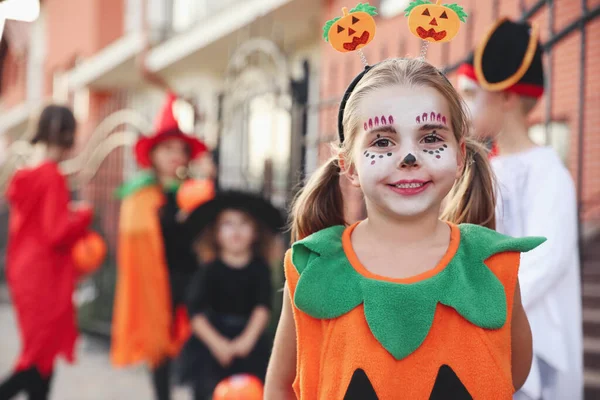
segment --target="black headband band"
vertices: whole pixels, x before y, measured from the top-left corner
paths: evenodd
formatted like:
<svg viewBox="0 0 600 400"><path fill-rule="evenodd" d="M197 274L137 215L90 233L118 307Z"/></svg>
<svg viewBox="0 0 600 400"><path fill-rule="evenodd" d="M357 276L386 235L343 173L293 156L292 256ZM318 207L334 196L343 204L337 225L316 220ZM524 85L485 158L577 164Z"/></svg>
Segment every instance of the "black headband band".
<svg viewBox="0 0 600 400"><path fill-rule="evenodd" d="M338 134L340 142L340 146L344 142L345 136L344 137L343 120L344 112L346 104L355 87L362 78L373 66L367 65L353 80L348 87L345 92L339 107L338 116Z"/></svg>
<svg viewBox="0 0 600 400"><path fill-rule="evenodd" d="M373 65L369 65L365 66L364 70L359 73L353 80L347 88L341 101L338 113L338 134L341 147L345 139L343 124L343 120L345 108L347 102L352 93L356 86L363 77L369 71L375 66L379 64L379 63ZM438 70L440 74L447 82L451 84L451 83L446 76L442 71Z"/></svg>

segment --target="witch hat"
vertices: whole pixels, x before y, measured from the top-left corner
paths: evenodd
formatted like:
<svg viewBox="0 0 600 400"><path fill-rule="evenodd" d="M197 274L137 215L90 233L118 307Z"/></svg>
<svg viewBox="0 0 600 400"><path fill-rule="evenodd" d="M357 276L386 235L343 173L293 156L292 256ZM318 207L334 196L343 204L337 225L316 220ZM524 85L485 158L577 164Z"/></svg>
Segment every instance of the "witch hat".
<svg viewBox="0 0 600 400"><path fill-rule="evenodd" d="M215 221L220 213L225 210L237 210L247 213L263 226L273 233L281 232L285 227L285 220L280 210L274 206L271 202L259 195L247 192L235 190L228 190L217 193L214 198L202 204L193 210L187 218L185 224L189 233L193 237L197 236Z"/></svg>
<svg viewBox="0 0 600 400"><path fill-rule="evenodd" d="M150 154L153 148L160 143L166 140L173 139L178 139L184 141L190 150L190 159L195 159L207 151L207 147L205 143L194 137L183 132L180 127L173 110L178 97L173 93L168 93L166 100L155 122L155 132L150 136L142 136L135 145L135 154L138 164L142 167L146 168L151 166Z"/></svg>

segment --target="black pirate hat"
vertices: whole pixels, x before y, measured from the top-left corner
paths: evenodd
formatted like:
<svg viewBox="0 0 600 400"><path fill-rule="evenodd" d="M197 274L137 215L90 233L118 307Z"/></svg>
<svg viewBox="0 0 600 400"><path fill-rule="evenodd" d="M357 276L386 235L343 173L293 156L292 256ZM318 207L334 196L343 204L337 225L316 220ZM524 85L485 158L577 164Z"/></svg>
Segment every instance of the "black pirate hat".
<svg viewBox="0 0 600 400"><path fill-rule="evenodd" d="M460 67L458 73L474 80L483 88L489 91L510 91L521 95L538 98L544 93L544 74L542 60L542 49L539 40L539 31L536 25L532 26L527 22L514 22L505 18L498 21L488 32L464 65Z"/></svg>
<svg viewBox="0 0 600 400"><path fill-rule="evenodd" d="M238 191L226 191L218 193L212 200L204 203L192 211L186 220L186 226L189 234L194 237L198 235L206 228L212 224L220 213L225 210L237 210L245 212L265 227L274 233L278 232L284 228L285 222L280 211L267 200L254 194Z"/></svg>

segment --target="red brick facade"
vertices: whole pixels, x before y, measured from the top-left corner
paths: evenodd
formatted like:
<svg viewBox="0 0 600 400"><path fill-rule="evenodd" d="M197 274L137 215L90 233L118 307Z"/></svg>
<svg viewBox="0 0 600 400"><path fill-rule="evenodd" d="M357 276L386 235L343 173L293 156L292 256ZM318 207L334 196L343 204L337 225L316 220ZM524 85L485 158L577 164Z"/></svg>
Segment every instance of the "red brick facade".
<svg viewBox="0 0 600 400"><path fill-rule="evenodd" d="M597 155L600 149L600 77L595 67L600 61L600 17L587 24L586 31L587 37L585 75L584 133L583 160L583 214L585 220L600 219L600 159ZM577 177L578 154L579 108L580 35L579 30L575 30L553 48L551 73L549 77L552 101L552 111L551 120L566 123L570 131L568 166L574 178ZM518 19L522 13L521 5L527 11L537 0L505 0L493 1L463 0L459 2L470 16L467 24L462 26L458 35L451 43L429 46L428 59L439 68L453 65L462 60L496 19L503 16ZM363 68L358 55L337 53L325 41L322 45L321 84L321 98L323 102L320 115L320 133L323 141L321 155L324 160L329 154L324 142L336 138L337 104L349 82ZM410 34L405 17L401 14L391 19L378 18L376 39L364 50L368 61L372 63L388 57L419 55L421 41ZM559 32L581 16L580 1L556 0L554 4L554 31ZM354 5L345 0L324 0L323 22L341 14L341 7ZM540 25L543 44L548 40L549 11L546 5L530 20ZM350 219L359 218L362 207L359 193L348 197ZM544 123L548 93L536 108L531 117L531 123ZM588 1L588 8L593 9L600 4L600 0ZM545 61L547 67L549 60L547 54ZM379 1L370 1L374 6Z"/></svg>

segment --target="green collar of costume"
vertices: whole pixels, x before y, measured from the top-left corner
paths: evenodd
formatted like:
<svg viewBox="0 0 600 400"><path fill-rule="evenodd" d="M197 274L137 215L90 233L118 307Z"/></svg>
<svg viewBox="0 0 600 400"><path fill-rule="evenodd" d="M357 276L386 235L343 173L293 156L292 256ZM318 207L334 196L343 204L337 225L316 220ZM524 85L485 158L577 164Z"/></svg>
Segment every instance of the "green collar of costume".
<svg viewBox="0 0 600 400"><path fill-rule="evenodd" d="M492 255L508 251L528 252L544 242L545 238L533 237L515 239L476 225L462 224L460 228L460 241L458 249L450 262L441 272L423 281L405 284L370 279L358 273L351 265L343 249L341 237L346 227L336 226L322 230L294 244L292 248L292 261L300 276L294 295L294 304L298 309L315 318L322 319L332 319L342 316L363 303L366 320L374 336L389 353L399 360L408 356L423 343L432 325L436 306L440 303L453 308L463 317L475 325L485 329L498 329L505 325L507 314L507 300L503 285L494 274L483 262Z"/></svg>
<svg viewBox="0 0 600 400"><path fill-rule="evenodd" d="M133 194L146 187L156 185L158 184L155 174L150 170L146 170L140 172L130 179L125 182L118 188L116 192L116 196L120 199L125 198ZM180 186L180 182L178 181L164 188L165 191L170 192L174 192L178 190Z"/></svg>

